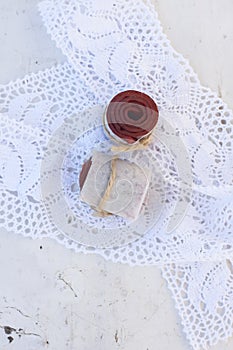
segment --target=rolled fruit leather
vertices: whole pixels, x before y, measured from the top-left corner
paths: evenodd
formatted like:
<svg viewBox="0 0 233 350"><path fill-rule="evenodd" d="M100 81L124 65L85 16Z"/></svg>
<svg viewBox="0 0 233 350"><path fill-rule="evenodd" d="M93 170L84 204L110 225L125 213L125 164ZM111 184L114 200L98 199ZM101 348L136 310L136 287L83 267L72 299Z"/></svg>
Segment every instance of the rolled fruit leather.
<svg viewBox="0 0 233 350"><path fill-rule="evenodd" d="M138 218L149 187L151 173L148 169L143 169L136 164L128 161L117 158L115 161L115 167L116 175L108 196L102 205L101 210L112 215L117 215L130 220L134 220ZM81 191L80 196L82 200L95 210L98 210L101 200L104 196L111 176L112 167L111 169L112 156L99 152L95 151L91 159L88 160L83 166L80 174L79 181Z"/></svg>
<svg viewBox="0 0 233 350"><path fill-rule="evenodd" d="M111 100L106 109L103 120L104 128L107 135L114 141L121 144L133 145L150 136L158 121L159 113L157 105L151 97L144 93L134 90L128 90L118 94Z"/></svg>

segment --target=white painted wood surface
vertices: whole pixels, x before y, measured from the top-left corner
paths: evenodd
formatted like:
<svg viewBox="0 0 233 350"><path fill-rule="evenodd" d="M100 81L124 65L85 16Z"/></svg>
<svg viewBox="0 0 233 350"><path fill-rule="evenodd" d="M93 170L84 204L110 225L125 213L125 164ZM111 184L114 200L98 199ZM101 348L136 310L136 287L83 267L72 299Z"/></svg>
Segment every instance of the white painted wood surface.
<svg viewBox="0 0 233 350"><path fill-rule="evenodd" d="M71 252L51 240L35 241L2 230L0 240L0 349L25 350L40 350L44 349L55 350L107 350L111 349L130 350L191 350L182 332L180 321L169 293L157 267L142 267L133 268L106 262L98 256L85 256ZM204 84L217 91L233 109L233 81L232 77L233 47L233 0L153 0L165 31L176 49L189 59ZM0 0L0 83L6 83L11 80L53 65L65 59L47 35L36 9L37 0ZM233 346L233 339L226 344L219 344L211 350L230 350Z"/></svg>

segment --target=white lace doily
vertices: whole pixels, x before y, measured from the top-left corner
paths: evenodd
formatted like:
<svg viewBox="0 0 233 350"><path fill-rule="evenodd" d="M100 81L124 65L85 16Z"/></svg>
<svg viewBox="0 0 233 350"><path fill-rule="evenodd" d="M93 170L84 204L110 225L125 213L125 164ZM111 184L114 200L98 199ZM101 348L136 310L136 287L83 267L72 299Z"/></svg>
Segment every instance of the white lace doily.
<svg viewBox="0 0 233 350"><path fill-rule="evenodd" d="M233 114L216 94L203 87L185 59L174 50L163 33L153 6L140 1L62 0L47 0L40 3L40 11L48 31L67 57L69 62L0 87L0 155L0 225L12 231L31 237L52 237L67 247L83 253L98 253L106 259L133 265L159 264L171 290L187 337L194 349L204 348L230 336L232 332L232 287L233 269L230 261L233 255L232 228L233 220L232 185L233 173L232 132ZM163 185L162 191L163 203L160 215L156 218L156 225L140 238L128 244L101 249L98 245L85 244L77 235L69 235L58 227L48 209L54 206L64 197L68 206L75 210L85 228L102 225L100 218L94 222L85 207L74 208L77 191L75 183L81 164L86 155L80 149L79 144L84 145L89 154L93 148L93 144L106 141L104 134L89 125L89 131L77 139L76 135L77 118L86 114L95 106L101 110L115 93L130 88L144 91L154 98L159 107L161 118L150 150L149 164L152 159L158 167ZM192 177L192 186L183 186L186 167L182 167L182 160L179 156L179 141L189 156L189 165ZM62 150L62 141L69 146L63 158L62 169L57 169L47 161L48 154L56 156L56 149ZM186 213L170 233L168 226L178 206ZM58 131L68 124L70 128L64 138L56 137ZM53 192L53 180L61 181L61 192ZM41 183L47 185L46 196L41 187ZM41 168L42 164L52 166L47 168ZM120 223L110 222L113 226Z"/></svg>

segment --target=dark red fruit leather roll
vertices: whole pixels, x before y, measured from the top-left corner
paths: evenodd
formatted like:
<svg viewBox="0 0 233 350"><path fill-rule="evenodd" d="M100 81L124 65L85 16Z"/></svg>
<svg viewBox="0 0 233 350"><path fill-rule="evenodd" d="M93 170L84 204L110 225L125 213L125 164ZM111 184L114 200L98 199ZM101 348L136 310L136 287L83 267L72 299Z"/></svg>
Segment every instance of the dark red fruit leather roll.
<svg viewBox="0 0 233 350"><path fill-rule="evenodd" d="M85 162L82 167L79 177L79 183L80 189L81 191L84 184L89 171L92 163L92 158L91 158Z"/></svg>
<svg viewBox="0 0 233 350"><path fill-rule="evenodd" d="M137 141L147 135L153 130L157 123L159 114L157 105L156 104L151 97L141 92L133 90L130 90L119 93L110 101L106 111L105 121L108 125L108 127L111 131L115 135L128 143L133 143Z"/></svg>

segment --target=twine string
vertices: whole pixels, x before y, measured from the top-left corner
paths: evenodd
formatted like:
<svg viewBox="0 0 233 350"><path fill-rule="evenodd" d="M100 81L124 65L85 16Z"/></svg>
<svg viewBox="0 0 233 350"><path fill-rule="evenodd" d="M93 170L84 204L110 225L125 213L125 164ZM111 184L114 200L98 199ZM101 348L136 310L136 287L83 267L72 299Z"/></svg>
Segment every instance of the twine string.
<svg viewBox="0 0 233 350"><path fill-rule="evenodd" d="M117 159L115 156L111 161L111 172L107 186L107 187L104 194L99 203L96 209L96 216L106 217L107 216L112 215L112 214L104 210L103 209L104 204L105 204L109 197L114 183L116 178L116 165Z"/></svg>

